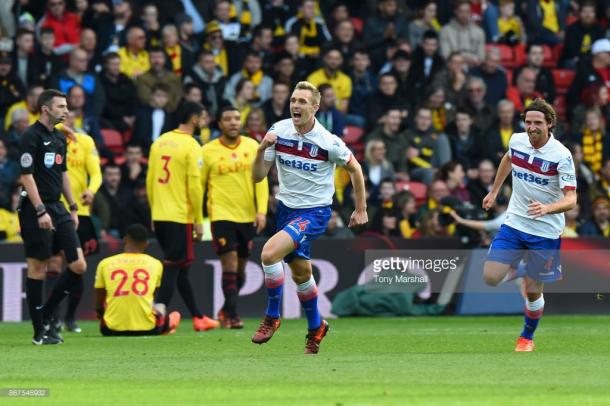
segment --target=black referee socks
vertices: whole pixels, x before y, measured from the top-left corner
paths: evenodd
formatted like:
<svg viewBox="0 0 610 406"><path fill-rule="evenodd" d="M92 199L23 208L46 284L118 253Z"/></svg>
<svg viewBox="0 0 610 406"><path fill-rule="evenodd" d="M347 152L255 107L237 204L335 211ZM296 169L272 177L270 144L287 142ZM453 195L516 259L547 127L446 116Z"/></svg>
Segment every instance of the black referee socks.
<svg viewBox="0 0 610 406"><path fill-rule="evenodd" d="M51 319L55 309L64 298L70 291L78 281L80 278L82 281L82 275L75 273L68 269L66 269L59 277L43 309L43 319L46 320Z"/></svg>
<svg viewBox="0 0 610 406"><path fill-rule="evenodd" d="M26 294L28 306L34 330L34 337L44 330L42 319L42 314L41 310L42 306L42 298L44 281L35 279L27 278L26 281Z"/></svg>

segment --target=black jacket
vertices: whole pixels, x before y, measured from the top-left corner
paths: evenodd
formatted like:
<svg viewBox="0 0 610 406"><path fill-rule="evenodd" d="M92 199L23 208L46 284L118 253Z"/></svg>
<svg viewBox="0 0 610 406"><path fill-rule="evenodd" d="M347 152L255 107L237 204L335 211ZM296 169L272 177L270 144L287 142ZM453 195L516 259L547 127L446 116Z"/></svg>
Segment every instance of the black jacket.
<svg viewBox="0 0 610 406"><path fill-rule="evenodd" d="M115 83L103 73L101 74L100 81L105 91L106 97L106 102L102 114L102 118L114 128L122 133L130 127L122 120L126 116L134 116L138 100L135 86L131 80L125 75L121 73Z"/></svg>

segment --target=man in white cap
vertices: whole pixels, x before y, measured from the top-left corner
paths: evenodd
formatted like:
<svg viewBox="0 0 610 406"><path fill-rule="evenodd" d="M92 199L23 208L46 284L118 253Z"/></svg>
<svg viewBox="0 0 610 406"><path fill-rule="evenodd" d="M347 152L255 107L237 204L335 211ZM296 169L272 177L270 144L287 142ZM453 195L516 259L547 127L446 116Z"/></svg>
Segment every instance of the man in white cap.
<svg viewBox="0 0 610 406"><path fill-rule="evenodd" d="M598 83L603 84L610 89L610 39L603 38L596 40L593 44L591 49L592 57L590 61L581 63L577 69L576 75L570 87L568 95L568 106L570 111L579 103L582 90L586 88L589 84Z"/></svg>

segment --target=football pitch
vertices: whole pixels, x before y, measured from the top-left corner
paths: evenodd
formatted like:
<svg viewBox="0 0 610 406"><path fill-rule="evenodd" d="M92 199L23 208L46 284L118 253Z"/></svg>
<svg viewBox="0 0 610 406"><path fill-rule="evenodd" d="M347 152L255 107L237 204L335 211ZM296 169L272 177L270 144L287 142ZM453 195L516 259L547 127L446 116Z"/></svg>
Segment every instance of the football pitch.
<svg viewBox="0 0 610 406"><path fill-rule="evenodd" d="M330 320L331 328L317 356L302 355L306 322L302 320L286 320L270 342L261 346L250 343L250 337L259 321L247 318L245 330L219 330L202 333L193 332L190 320L184 320L174 336L100 338L95 322L82 322L82 334L64 333L65 344L39 347L31 345L30 323L0 323L0 388L48 388L50 397L38 399L0 399L0 404L149 405L357 405L464 404L564 405L608 404L610 400L610 316L547 316L542 319L535 341L537 346L535 353L513 353L514 344L522 325L522 317L360 318Z"/></svg>

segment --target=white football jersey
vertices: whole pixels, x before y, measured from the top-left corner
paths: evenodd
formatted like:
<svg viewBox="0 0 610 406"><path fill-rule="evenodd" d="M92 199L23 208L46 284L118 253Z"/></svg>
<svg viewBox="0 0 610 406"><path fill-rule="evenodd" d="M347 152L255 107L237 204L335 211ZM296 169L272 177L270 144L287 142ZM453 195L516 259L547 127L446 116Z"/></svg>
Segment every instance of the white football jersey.
<svg viewBox="0 0 610 406"><path fill-rule="evenodd" d="M549 140L541 149L536 149L531 145L527 132L513 134L510 138L508 152L511 158L512 168L512 183L513 189L508 208L505 224L526 233L547 238L558 239L565 226L565 218L564 213L548 214L535 219L527 213L529 201L534 200L547 204L556 202L563 197L562 189L569 190L576 190L575 168L570 151L560 142L551 135Z"/></svg>
<svg viewBox="0 0 610 406"><path fill-rule="evenodd" d="M276 198L289 208L307 208L328 206L332 204L332 199L334 192L334 174L336 165L345 166L352 157L351 152L342 140L325 129L316 118L313 129L302 136L298 133L291 119L284 119L275 124L267 131L278 135L276 144L266 149L264 159L269 162L275 161L278 169L279 185L279 192Z"/></svg>

